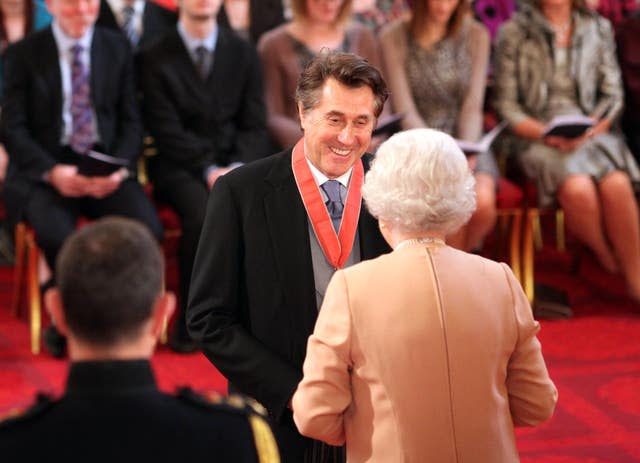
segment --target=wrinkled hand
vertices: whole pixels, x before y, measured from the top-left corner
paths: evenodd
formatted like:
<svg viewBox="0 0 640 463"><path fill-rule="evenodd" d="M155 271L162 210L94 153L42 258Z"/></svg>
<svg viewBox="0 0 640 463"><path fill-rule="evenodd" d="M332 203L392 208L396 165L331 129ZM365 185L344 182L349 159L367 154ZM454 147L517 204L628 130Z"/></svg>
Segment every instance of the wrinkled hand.
<svg viewBox="0 0 640 463"><path fill-rule="evenodd" d="M108 176L88 177L88 185L87 194L97 199L101 199L115 192L126 177L126 169L121 169Z"/></svg>
<svg viewBox="0 0 640 463"><path fill-rule="evenodd" d="M233 169L230 167L221 167L213 170L208 174L207 179L207 185L209 190L211 190L217 179L221 176L231 171Z"/></svg>
<svg viewBox="0 0 640 463"><path fill-rule="evenodd" d="M78 174L76 166L63 164L58 164L53 167L49 173L49 182L62 196L69 197L80 197L88 194L89 178Z"/></svg>

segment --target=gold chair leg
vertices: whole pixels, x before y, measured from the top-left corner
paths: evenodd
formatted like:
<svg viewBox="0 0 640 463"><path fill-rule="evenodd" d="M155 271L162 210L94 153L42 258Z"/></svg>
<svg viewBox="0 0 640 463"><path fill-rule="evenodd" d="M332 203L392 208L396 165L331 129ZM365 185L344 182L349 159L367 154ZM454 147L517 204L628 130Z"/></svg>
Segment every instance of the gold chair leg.
<svg viewBox="0 0 640 463"><path fill-rule="evenodd" d="M168 341L168 325L169 321L165 318L163 322L162 330L160 336L159 340L160 344L166 344ZM162 292L163 294L166 290L166 284L165 279L163 276L162 287Z"/></svg>
<svg viewBox="0 0 640 463"><path fill-rule="evenodd" d="M556 217L556 243L558 251L565 251L566 249L565 224L565 220L564 213L562 209L558 208L555 213Z"/></svg>
<svg viewBox="0 0 640 463"><path fill-rule="evenodd" d="M529 209L536 212L532 218L532 226L533 238L535 246L535 249L539 251L542 250L543 246L542 234L540 216L540 210L536 208Z"/></svg>
<svg viewBox="0 0 640 463"><path fill-rule="evenodd" d="M15 316L19 315L22 300L22 296L24 288L25 274L24 276L26 255L25 248L25 236L27 232L26 224L22 223L18 223L15 228L15 245L14 282L12 305L12 311Z"/></svg>
<svg viewBox="0 0 640 463"><path fill-rule="evenodd" d="M40 254L35 242L32 234L29 234L26 239L27 250L28 252L27 275L28 294L31 343L31 350L34 355L39 354L40 350L41 328L41 299L38 275L38 267Z"/></svg>
<svg viewBox="0 0 640 463"><path fill-rule="evenodd" d="M521 254L520 238L522 231L522 211L519 209L513 209L511 212L511 222L510 245L510 264L515 277L522 285Z"/></svg>
<svg viewBox="0 0 640 463"><path fill-rule="evenodd" d="M539 218L538 209L528 209L526 215L523 233L523 254L522 258L523 268L523 288L530 303L533 303L534 297L534 241L533 237L535 220Z"/></svg>

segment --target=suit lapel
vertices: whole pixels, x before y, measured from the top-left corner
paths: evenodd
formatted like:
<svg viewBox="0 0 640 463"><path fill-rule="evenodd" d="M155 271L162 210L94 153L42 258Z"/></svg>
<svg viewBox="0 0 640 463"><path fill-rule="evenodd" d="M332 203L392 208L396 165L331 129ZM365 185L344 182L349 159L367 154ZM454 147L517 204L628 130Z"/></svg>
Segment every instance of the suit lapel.
<svg viewBox="0 0 640 463"><path fill-rule="evenodd" d="M185 82L187 87L192 92L194 97L201 103L203 97L202 92L203 84L202 80L199 76L192 59L190 53L178 32L177 28L173 28L167 39L167 43L171 50L170 52L174 59L176 64L175 68L180 76L181 80Z"/></svg>
<svg viewBox="0 0 640 463"><path fill-rule="evenodd" d="M63 101L62 92L62 82L59 53L51 28L49 28L47 34L43 37L42 52L41 56L35 57L37 63L39 59L41 67L40 75L46 80L46 88L52 89L51 96L51 115L56 124L57 133L61 133L62 121L61 117Z"/></svg>
<svg viewBox="0 0 640 463"><path fill-rule="evenodd" d="M265 179L266 189L264 200L265 213L270 239L276 259L276 265L279 276L287 293L285 297L291 297L288 303L295 306L299 304L315 309L315 297L308 228L308 219L297 188L291 168L291 150L287 156L281 157L270 173ZM310 310L304 315L313 325L317 314L316 310Z"/></svg>
<svg viewBox="0 0 640 463"><path fill-rule="evenodd" d="M109 54L104 48L103 38L100 30L97 26L94 30L91 46L91 66L90 73L91 99L93 106L98 114L97 108L101 107L101 104L104 98L112 97L115 95L104 95L105 79L108 79L111 74L109 70L108 56Z"/></svg>

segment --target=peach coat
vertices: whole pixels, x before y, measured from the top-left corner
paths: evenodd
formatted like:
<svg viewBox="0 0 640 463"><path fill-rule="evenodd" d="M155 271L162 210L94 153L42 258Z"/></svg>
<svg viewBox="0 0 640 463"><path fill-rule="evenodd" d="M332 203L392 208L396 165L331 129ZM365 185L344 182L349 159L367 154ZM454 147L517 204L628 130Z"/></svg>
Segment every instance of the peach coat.
<svg viewBox="0 0 640 463"><path fill-rule="evenodd" d="M548 374L536 335L540 326L533 318L527 298L508 266L442 245L408 243L391 253L336 272L329 285L313 334L309 338L303 378L292 400L295 421L302 434L338 446L346 441L348 462L415 462L472 462L485 463L515 462L519 460L514 437L514 425L533 426L549 418L555 408L557 391Z"/></svg>

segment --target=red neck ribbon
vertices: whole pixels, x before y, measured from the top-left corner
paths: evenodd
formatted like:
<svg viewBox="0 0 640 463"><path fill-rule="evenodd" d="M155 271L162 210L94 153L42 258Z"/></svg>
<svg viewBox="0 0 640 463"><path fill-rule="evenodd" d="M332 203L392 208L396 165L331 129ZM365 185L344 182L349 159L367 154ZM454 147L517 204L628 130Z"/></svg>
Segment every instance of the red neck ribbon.
<svg viewBox="0 0 640 463"><path fill-rule="evenodd" d="M336 233L329 215L304 153L304 142L302 138L294 147L292 157L292 167L296 183L315 234L326 258L334 268L342 268L350 255L355 237L361 206L361 189L364 178L364 170L361 159L358 159L354 165L350 180L341 223L338 236Z"/></svg>

